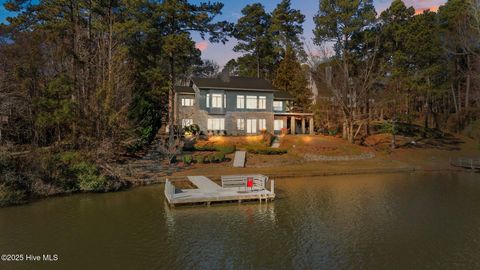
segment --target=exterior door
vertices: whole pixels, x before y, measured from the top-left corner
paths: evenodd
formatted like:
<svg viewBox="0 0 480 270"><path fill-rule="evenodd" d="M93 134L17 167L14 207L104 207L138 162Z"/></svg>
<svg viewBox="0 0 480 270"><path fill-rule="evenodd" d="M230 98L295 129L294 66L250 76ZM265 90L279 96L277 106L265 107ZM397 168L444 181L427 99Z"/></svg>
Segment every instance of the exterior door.
<svg viewBox="0 0 480 270"><path fill-rule="evenodd" d="M247 134L256 134L257 132L257 120L255 119L247 119Z"/></svg>
<svg viewBox="0 0 480 270"><path fill-rule="evenodd" d="M274 131L281 131L283 127L283 120L279 119L281 120L274 120Z"/></svg>

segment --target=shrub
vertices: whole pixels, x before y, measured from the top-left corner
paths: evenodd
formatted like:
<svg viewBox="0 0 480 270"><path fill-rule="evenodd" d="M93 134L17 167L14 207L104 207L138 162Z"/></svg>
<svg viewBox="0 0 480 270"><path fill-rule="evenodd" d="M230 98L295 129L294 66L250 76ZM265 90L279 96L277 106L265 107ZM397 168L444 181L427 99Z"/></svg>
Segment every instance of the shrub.
<svg viewBox="0 0 480 270"><path fill-rule="evenodd" d="M223 153L217 153L213 155L210 157L214 159L210 161L218 163L220 162L223 162L225 159L225 154Z"/></svg>
<svg viewBox="0 0 480 270"><path fill-rule="evenodd" d="M211 156L209 155L205 156L204 157L203 162L204 164L212 162L211 161Z"/></svg>
<svg viewBox="0 0 480 270"><path fill-rule="evenodd" d="M185 164L191 164L193 160L193 157L190 155L184 155L182 159Z"/></svg>
<svg viewBox="0 0 480 270"><path fill-rule="evenodd" d="M335 130L328 130L328 135L331 136L336 136L338 133L338 129L333 129Z"/></svg>
<svg viewBox="0 0 480 270"><path fill-rule="evenodd" d="M26 192L22 190L18 190L11 187L4 183L0 185L0 207L1 207L20 204L25 202L26 196Z"/></svg>
<svg viewBox="0 0 480 270"><path fill-rule="evenodd" d="M10 165L9 162L9 157L6 152L2 152L4 151L0 152L0 174L1 174L5 173Z"/></svg>
<svg viewBox="0 0 480 270"><path fill-rule="evenodd" d="M81 191L86 191L101 192L106 190L107 182L104 176L100 175L98 170L95 165L87 162L81 162L76 164L72 167L77 177L79 187Z"/></svg>
<svg viewBox="0 0 480 270"><path fill-rule="evenodd" d="M223 145L219 145L215 146L215 150L222 153L227 154L232 153L236 151L236 145L232 144L227 144Z"/></svg>
<svg viewBox="0 0 480 270"><path fill-rule="evenodd" d="M275 137L274 136L274 135L269 132L265 130L262 130L262 141L264 145L268 147L271 146L272 143Z"/></svg>
<svg viewBox="0 0 480 270"><path fill-rule="evenodd" d="M195 156L195 159L197 163L204 163L204 156L200 155L196 155L198 156Z"/></svg>
<svg viewBox="0 0 480 270"><path fill-rule="evenodd" d="M236 151L236 146L233 144L221 144L217 145L213 144L207 144L203 145L195 145L194 148L197 151L216 151L221 152L227 154L232 153Z"/></svg>
<svg viewBox="0 0 480 270"><path fill-rule="evenodd" d="M191 125L184 127L184 132L187 134L191 134L195 135L199 134L200 130L200 127L196 124L192 124L194 125Z"/></svg>
<svg viewBox="0 0 480 270"><path fill-rule="evenodd" d="M195 145L194 148L196 151L216 151L215 148L216 147L212 144L206 144L204 145Z"/></svg>
<svg viewBox="0 0 480 270"><path fill-rule="evenodd" d="M286 149L272 148L268 147L266 148L247 148L248 153L264 155L279 155L286 154L288 151Z"/></svg>

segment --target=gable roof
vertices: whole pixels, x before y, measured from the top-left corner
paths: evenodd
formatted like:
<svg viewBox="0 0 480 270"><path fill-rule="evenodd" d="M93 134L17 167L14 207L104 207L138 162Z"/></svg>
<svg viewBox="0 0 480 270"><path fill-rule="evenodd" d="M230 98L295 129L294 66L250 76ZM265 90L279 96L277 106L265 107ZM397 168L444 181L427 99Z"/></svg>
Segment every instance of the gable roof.
<svg viewBox="0 0 480 270"><path fill-rule="evenodd" d="M284 91L278 90L274 92L274 99L279 99L290 100L294 99L293 96L286 92Z"/></svg>
<svg viewBox="0 0 480 270"><path fill-rule="evenodd" d="M175 92L179 93L183 93L194 94L195 92L193 88L189 86L175 86L174 91L175 89Z"/></svg>
<svg viewBox="0 0 480 270"><path fill-rule="evenodd" d="M271 83L264 79L259 78L243 77L239 77L233 76L228 78L228 80L223 80L220 78L192 78L193 83L199 88L217 88L226 89L245 90L276 91L275 87Z"/></svg>

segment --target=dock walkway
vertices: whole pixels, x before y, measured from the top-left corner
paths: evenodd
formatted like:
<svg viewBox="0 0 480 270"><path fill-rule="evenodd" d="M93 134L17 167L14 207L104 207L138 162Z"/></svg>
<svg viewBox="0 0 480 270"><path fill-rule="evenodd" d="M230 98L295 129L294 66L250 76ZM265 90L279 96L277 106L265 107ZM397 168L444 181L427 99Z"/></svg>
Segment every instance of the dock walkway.
<svg viewBox="0 0 480 270"><path fill-rule="evenodd" d="M237 185L233 187L226 184L224 187L220 186L204 176L189 176L188 180L192 182L198 188L194 189L176 189L173 183L167 179L165 185L165 197L170 206L189 204L204 203L208 205L213 202L238 202L255 200L262 201L272 200L275 198L274 187L274 181L270 179L270 190L263 188L258 188L258 181L267 181L268 177L260 175L256 175L251 177L256 183L257 188L241 188ZM228 179L238 183L239 179L245 179L245 176L228 176ZM265 187L264 182L262 187Z"/></svg>
<svg viewBox="0 0 480 270"><path fill-rule="evenodd" d="M204 176L188 176L189 181L191 182L201 190L207 192L215 192L221 189L221 187L206 177Z"/></svg>

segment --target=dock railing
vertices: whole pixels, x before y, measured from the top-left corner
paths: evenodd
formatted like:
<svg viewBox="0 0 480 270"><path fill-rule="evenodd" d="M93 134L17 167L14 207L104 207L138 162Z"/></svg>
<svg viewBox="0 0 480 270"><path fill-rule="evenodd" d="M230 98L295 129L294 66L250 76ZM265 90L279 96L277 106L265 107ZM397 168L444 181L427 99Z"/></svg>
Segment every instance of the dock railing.
<svg viewBox="0 0 480 270"><path fill-rule="evenodd" d="M165 185L165 196L168 198L173 199L175 194L175 186L167 179L166 178Z"/></svg>
<svg viewBox="0 0 480 270"><path fill-rule="evenodd" d="M466 158L459 158L455 159L451 159L450 162L450 163L452 166L465 168L476 170L480 170L480 159Z"/></svg>
<svg viewBox="0 0 480 270"><path fill-rule="evenodd" d="M268 177L264 175L257 174L253 174L251 175L233 175L221 176L222 187L225 188L236 188L234 187L242 188L247 186L247 180L250 178L254 179L253 180L253 188L256 189L265 190L266 184L267 180L268 182Z"/></svg>

